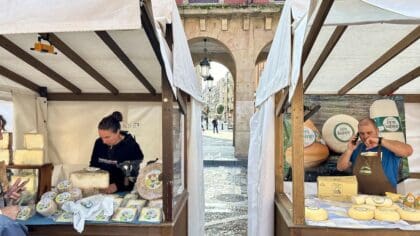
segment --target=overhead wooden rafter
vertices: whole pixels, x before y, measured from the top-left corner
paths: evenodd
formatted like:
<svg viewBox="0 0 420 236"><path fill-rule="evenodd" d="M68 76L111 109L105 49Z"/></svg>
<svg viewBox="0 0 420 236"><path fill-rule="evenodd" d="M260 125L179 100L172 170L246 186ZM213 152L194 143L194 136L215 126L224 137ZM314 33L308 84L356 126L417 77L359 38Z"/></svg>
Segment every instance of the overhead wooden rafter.
<svg viewBox="0 0 420 236"><path fill-rule="evenodd" d="M120 93L116 95L109 93L83 93L78 95L67 93L48 93L47 98L48 100L59 101L132 101L155 102L161 102L161 94L153 95L149 93Z"/></svg>
<svg viewBox="0 0 420 236"><path fill-rule="evenodd" d="M101 39L113 52L119 59L132 73L146 88L151 94L155 95L156 93L155 89L153 87L145 77L128 57L118 45L106 31L96 31L96 33Z"/></svg>
<svg viewBox="0 0 420 236"><path fill-rule="evenodd" d="M378 92L379 95L384 95L382 96L389 95L390 95L402 86L415 79L420 76L420 66L419 66L414 69L401 77Z"/></svg>
<svg viewBox="0 0 420 236"><path fill-rule="evenodd" d="M341 95L345 94L361 82L388 62L400 53L405 49L418 40L420 36L420 26L418 26L405 37L396 44L370 65L349 82L345 86L339 90L338 94Z"/></svg>
<svg viewBox="0 0 420 236"><path fill-rule="evenodd" d="M0 46L33 67L61 85L76 94L80 94L82 90L64 78L56 72L45 65L37 59L19 47L11 41L4 36L0 34Z"/></svg>
<svg viewBox="0 0 420 236"><path fill-rule="evenodd" d="M0 75L1 75L9 79L14 82L19 84L35 92L39 93L41 88L40 86L27 79L20 75L0 65Z"/></svg>
<svg viewBox="0 0 420 236"><path fill-rule="evenodd" d="M347 27L348 26L337 26L334 31L320 55L312 68L312 69L305 80L304 85L304 92L306 91L324 63L330 54L345 31Z"/></svg>
<svg viewBox="0 0 420 236"><path fill-rule="evenodd" d="M49 42L53 45L58 49L72 61L76 64L98 82L106 88L113 94L115 95L119 93L118 89L116 88L108 81L96 70L91 66L81 57L75 52L58 37L53 33L49 33L47 34L39 34L42 36L49 39Z"/></svg>

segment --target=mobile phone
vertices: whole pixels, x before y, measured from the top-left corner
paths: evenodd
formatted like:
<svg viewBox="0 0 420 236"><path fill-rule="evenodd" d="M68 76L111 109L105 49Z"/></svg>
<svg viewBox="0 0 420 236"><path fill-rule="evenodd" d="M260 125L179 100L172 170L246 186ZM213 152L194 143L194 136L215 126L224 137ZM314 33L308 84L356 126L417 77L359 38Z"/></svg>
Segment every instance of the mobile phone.
<svg viewBox="0 0 420 236"><path fill-rule="evenodd" d="M355 137L352 141L353 145L356 145L359 138L359 132L357 132Z"/></svg>

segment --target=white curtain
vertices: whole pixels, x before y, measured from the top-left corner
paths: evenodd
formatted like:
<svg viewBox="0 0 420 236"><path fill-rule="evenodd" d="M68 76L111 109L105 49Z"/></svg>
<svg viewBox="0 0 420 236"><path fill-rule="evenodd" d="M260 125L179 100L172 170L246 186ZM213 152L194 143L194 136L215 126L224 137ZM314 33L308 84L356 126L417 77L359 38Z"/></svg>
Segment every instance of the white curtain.
<svg viewBox="0 0 420 236"><path fill-rule="evenodd" d="M204 188L203 165L202 133L201 128L201 103L192 98L189 108L188 106L189 116L188 143L188 166L187 168L189 200L188 205L188 232L190 236L200 235L204 235Z"/></svg>
<svg viewBox="0 0 420 236"><path fill-rule="evenodd" d="M250 123L251 129L251 134L248 159L248 236L259 236L263 235L267 236L274 235L274 195L275 191L274 146L275 135L274 131L275 121L275 116L274 112L275 108L274 99L272 95L267 101L262 104L260 108L253 116Z"/></svg>
<svg viewBox="0 0 420 236"><path fill-rule="evenodd" d="M413 154L408 158L409 166L409 171L412 173L420 173L420 125L419 127L420 121L420 103L405 103L405 114L407 143L413 146Z"/></svg>

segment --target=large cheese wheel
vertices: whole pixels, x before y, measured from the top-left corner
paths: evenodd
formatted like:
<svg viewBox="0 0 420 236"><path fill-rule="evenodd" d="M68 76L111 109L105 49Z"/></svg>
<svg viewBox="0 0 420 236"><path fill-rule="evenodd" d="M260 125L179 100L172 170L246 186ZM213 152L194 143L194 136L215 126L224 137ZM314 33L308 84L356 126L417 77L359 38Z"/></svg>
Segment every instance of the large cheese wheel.
<svg viewBox="0 0 420 236"><path fill-rule="evenodd" d="M420 222L420 210L415 209L407 207L401 207L403 208L398 208L397 210L400 215L401 219L408 221L416 222Z"/></svg>
<svg viewBox="0 0 420 236"><path fill-rule="evenodd" d="M328 214L326 210L322 208L316 207L305 207L305 218L309 220L316 221L323 221L328 219Z"/></svg>
<svg viewBox="0 0 420 236"><path fill-rule="evenodd" d="M374 210L371 209L371 208L363 206L354 206L349 208L348 213L349 217L350 217L357 220L369 220L373 219L374 215Z"/></svg>
<svg viewBox="0 0 420 236"><path fill-rule="evenodd" d="M338 153L342 153L346 151L348 142L349 142L353 135L355 135L358 129L358 121L353 117L348 115L340 114L341 115L336 115L329 118L324 124L322 130L322 135L326 143L331 150Z"/></svg>
<svg viewBox="0 0 420 236"><path fill-rule="evenodd" d="M304 124L304 167L306 168L313 167L317 166L328 158L329 154L329 150L327 146L323 144L324 141L322 140L319 132L311 120L307 120ZM286 156L286 161L292 166L292 147L288 147L285 154Z"/></svg>
<svg viewBox="0 0 420 236"><path fill-rule="evenodd" d="M387 208L376 208L375 211L375 219L378 220L394 222L400 220L400 214L395 210Z"/></svg>
<svg viewBox="0 0 420 236"><path fill-rule="evenodd" d="M53 199L45 198L39 201L36 206L36 211L40 214L44 216L49 216L53 214L57 211L57 206Z"/></svg>
<svg viewBox="0 0 420 236"><path fill-rule="evenodd" d="M391 199L387 197L375 196L370 196L366 198L366 204L371 205L372 205L379 207L388 207L392 206L393 203Z"/></svg>
<svg viewBox="0 0 420 236"><path fill-rule="evenodd" d="M103 189L108 188L109 184L109 172L104 170L101 170L98 168L89 167L84 170L80 170L75 172L70 173L70 181L72 182L73 186L78 188L85 189L89 189L96 188Z"/></svg>
<svg viewBox="0 0 420 236"><path fill-rule="evenodd" d="M404 133L402 129L402 125L398 110L395 101L388 99L381 99L373 102L370 108L370 117L375 120L376 125L377 125L380 132L380 136L387 139L400 141L405 143L405 138Z"/></svg>

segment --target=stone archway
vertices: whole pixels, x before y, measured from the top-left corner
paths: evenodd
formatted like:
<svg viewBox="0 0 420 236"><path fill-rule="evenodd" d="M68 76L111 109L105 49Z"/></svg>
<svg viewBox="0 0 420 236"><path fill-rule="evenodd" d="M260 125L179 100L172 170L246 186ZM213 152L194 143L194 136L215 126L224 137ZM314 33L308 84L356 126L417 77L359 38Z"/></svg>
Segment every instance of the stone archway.
<svg viewBox="0 0 420 236"><path fill-rule="evenodd" d="M264 8L251 6L244 8L221 6L216 5L211 8L204 6L179 6L187 39L194 41L200 41L204 38L208 38L218 42L226 48L230 55L220 56L217 60L230 69L234 78L235 83L234 87L235 95L235 122L234 133L235 157L244 158L248 157L249 138L250 134L249 121L254 112L255 72L255 63L262 48L263 48L273 40L274 34L278 23L281 7L277 5L264 6ZM193 54L193 60L197 60L201 56Z"/></svg>

